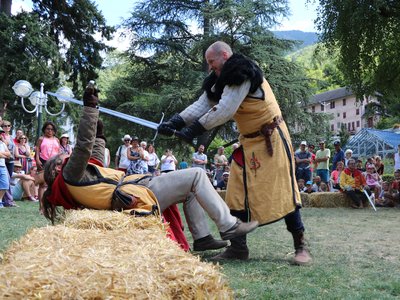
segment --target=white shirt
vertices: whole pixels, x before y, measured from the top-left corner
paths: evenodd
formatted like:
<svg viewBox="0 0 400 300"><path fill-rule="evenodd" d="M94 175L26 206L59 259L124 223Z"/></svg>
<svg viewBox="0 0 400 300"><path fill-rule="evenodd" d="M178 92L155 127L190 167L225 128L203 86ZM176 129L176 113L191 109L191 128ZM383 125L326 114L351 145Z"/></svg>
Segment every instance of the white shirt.
<svg viewBox="0 0 400 300"><path fill-rule="evenodd" d="M161 158L161 160L162 162L165 158L165 161L161 163L161 171L172 171L176 170L176 166L174 160L176 160L177 159L173 156L171 157L170 155L167 159L167 156L163 155Z"/></svg>
<svg viewBox="0 0 400 300"><path fill-rule="evenodd" d="M130 161L127 156L127 149L131 147L130 144L128 147L124 145L122 145L117 149L116 156L120 156L119 165L118 167L121 168L126 169L129 167L130 163Z"/></svg>
<svg viewBox="0 0 400 300"><path fill-rule="evenodd" d="M8 150L7 145L2 141L0 141L0 152L4 152ZM0 158L0 166L3 166L4 168L5 164L5 158Z"/></svg>

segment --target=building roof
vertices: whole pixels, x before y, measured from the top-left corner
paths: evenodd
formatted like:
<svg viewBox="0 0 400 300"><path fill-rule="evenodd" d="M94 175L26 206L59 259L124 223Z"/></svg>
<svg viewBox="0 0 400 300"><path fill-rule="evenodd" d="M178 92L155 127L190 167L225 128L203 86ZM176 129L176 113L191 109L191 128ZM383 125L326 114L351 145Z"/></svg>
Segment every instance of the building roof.
<svg viewBox="0 0 400 300"><path fill-rule="evenodd" d="M310 102L310 104L314 103L329 102L333 100L344 98L348 96L354 95L354 94L350 89L346 87L342 87L337 89L318 94L313 96Z"/></svg>
<svg viewBox="0 0 400 300"><path fill-rule="evenodd" d="M388 154L396 152L397 147L400 143L400 131L385 130L381 130L365 128L358 132L355 136L350 139L344 148L353 150L353 156L358 157L360 156L365 157L375 155L379 155L384 157Z"/></svg>

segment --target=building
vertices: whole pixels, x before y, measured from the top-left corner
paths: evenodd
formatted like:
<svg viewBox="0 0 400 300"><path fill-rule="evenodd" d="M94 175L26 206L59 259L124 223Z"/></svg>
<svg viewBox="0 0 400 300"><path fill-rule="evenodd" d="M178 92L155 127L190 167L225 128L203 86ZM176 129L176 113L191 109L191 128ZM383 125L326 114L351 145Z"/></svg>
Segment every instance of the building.
<svg viewBox="0 0 400 300"><path fill-rule="evenodd" d="M337 136L343 124L352 136L357 133L363 128L372 128L376 125L380 118L379 114L375 114L372 116L366 116L366 106L371 103L375 103L379 106L379 102L376 96L365 97L361 100L357 99L355 94L349 88L339 88L337 89L318 94L313 97L308 105L309 111L317 113L324 113L329 114L333 117L330 121L330 129L333 136Z"/></svg>

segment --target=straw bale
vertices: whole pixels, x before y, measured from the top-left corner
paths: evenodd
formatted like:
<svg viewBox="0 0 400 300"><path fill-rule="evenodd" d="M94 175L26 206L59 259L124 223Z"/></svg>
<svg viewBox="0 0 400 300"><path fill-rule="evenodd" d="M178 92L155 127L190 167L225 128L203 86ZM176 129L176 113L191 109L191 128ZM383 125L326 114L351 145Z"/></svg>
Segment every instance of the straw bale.
<svg viewBox="0 0 400 300"><path fill-rule="evenodd" d="M304 207L317 207L321 208L323 207L327 208L344 207L348 207L351 205L351 201L349 197L345 194L340 192L318 192L309 194L305 193L301 193L302 203Z"/></svg>
<svg viewBox="0 0 400 300"><path fill-rule="evenodd" d="M181 250L177 244L165 237L165 232L157 217L136 218L120 213L113 213L101 211L76 211L67 215L64 224L34 229L12 245L4 255L4 260L0 267L0 299L139 299L232 299L232 293L218 267L201 261L196 257Z"/></svg>

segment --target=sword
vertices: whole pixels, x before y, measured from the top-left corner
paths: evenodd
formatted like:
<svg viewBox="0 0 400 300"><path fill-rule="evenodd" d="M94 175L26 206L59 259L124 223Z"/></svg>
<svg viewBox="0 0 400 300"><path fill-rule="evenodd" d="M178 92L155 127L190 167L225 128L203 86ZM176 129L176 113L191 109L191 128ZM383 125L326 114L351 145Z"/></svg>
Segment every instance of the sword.
<svg viewBox="0 0 400 300"><path fill-rule="evenodd" d="M99 111L116 117L135 123L155 130L156 130L156 133L153 139L153 141L156 139L158 132L157 130L159 125L163 122L164 117L164 113L162 113L162 116L160 121L158 124L154 122L143 119L129 115L109 109L100 106ZM50 92L46 92L46 94L56 97L62 102L70 102L83 106L83 101L64 96L59 94Z"/></svg>
<svg viewBox="0 0 400 300"><path fill-rule="evenodd" d="M374 210L377 211L377 210L372 200L368 194L365 189L363 191L370 203Z"/></svg>

